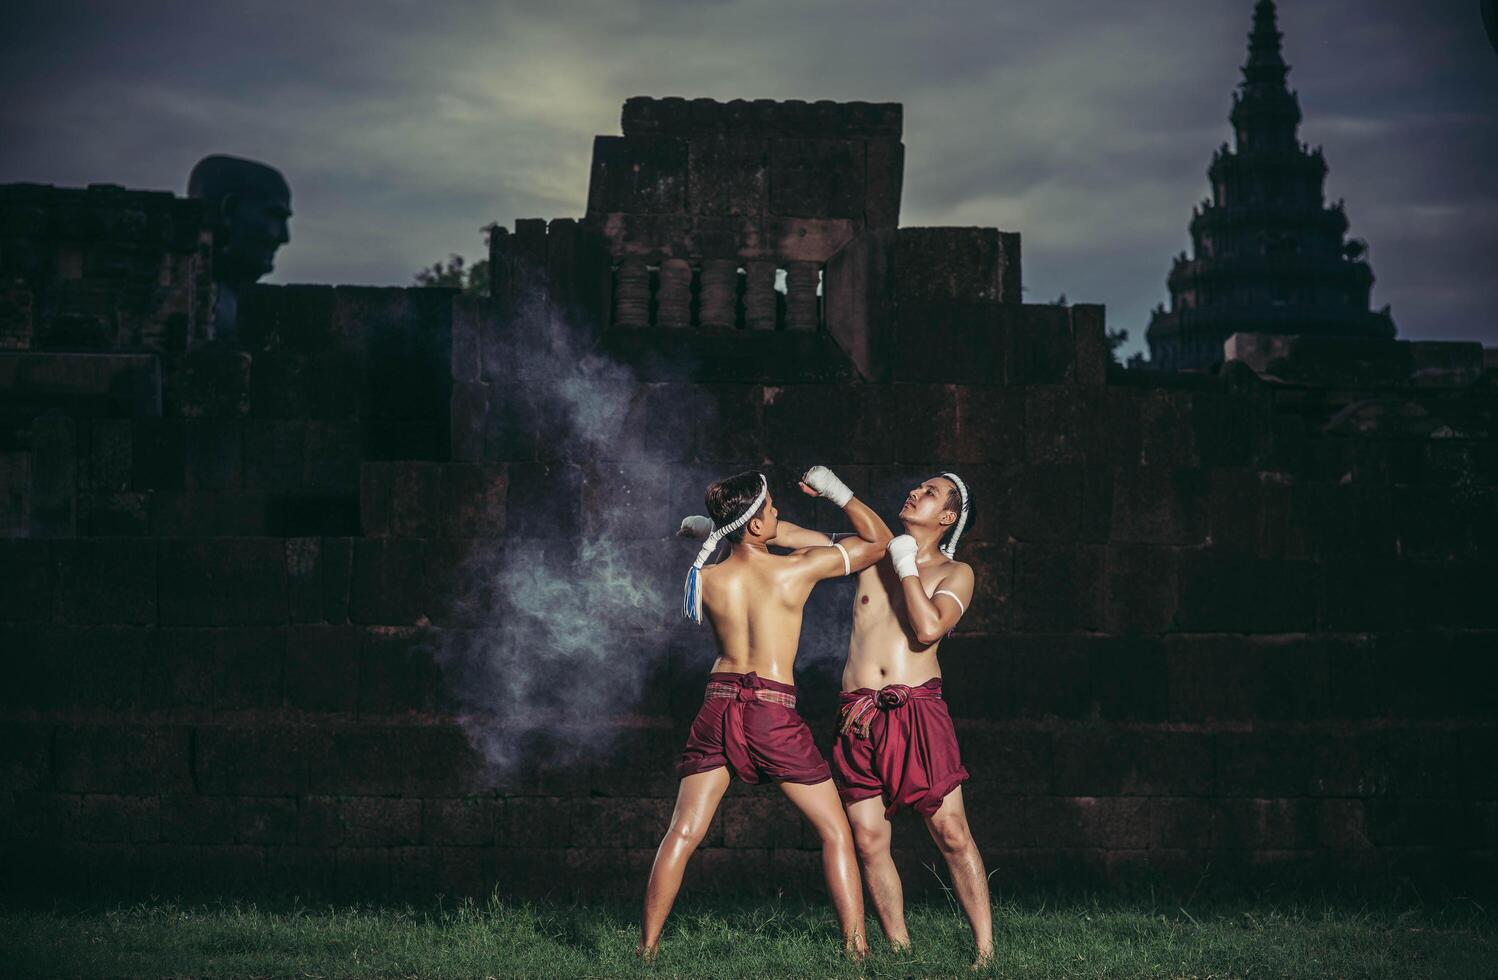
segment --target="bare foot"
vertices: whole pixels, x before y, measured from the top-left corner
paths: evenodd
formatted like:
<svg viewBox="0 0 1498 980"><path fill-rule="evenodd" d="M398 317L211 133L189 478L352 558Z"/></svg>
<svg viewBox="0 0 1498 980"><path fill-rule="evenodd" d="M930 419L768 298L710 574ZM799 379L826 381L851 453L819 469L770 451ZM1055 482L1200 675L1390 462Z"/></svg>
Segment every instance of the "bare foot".
<svg viewBox="0 0 1498 980"><path fill-rule="evenodd" d="M987 949L979 950L975 959L971 965L970 970L977 971L986 969L993 964L993 949Z"/></svg>
<svg viewBox="0 0 1498 980"><path fill-rule="evenodd" d="M647 947L642 943L637 948L637 955L642 962L647 965L653 965L659 953L659 946L657 945Z"/></svg>
<svg viewBox="0 0 1498 980"><path fill-rule="evenodd" d="M895 955L908 955L912 953L912 946L910 940L908 938L901 940L889 940L890 952Z"/></svg>
<svg viewBox="0 0 1498 980"><path fill-rule="evenodd" d="M869 952L865 938L862 934L858 934L845 940L844 954L851 962L860 963L866 960Z"/></svg>

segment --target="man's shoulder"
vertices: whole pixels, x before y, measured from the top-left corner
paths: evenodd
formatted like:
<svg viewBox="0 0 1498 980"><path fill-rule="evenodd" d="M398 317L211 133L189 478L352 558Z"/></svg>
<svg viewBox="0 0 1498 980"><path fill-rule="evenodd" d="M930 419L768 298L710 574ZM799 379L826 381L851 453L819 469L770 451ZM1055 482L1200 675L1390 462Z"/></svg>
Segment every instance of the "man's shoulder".
<svg viewBox="0 0 1498 980"><path fill-rule="evenodd" d="M964 562L952 558L947 560L945 564L940 567L940 572L945 580L960 580L965 579L971 582L974 578L974 572L971 566Z"/></svg>

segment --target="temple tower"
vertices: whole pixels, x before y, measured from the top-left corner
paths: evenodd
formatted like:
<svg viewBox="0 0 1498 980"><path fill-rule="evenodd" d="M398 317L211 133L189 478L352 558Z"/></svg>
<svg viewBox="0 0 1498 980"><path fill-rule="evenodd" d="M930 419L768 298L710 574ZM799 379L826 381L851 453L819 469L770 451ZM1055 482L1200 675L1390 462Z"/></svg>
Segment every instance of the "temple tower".
<svg viewBox="0 0 1498 980"><path fill-rule="evenodd" d="M1288 68L1282 56L1274 2L1261 0L1255 5L1247 59L1229 117L1234 131L1234 148L1224 143L1215 153L1208 171L1213 195L1195 208L1190 226L1193 255L1178 254L1169 273L1170 309L1156 307L1146 332L1153 367L1171 370L1207 367L1223 359L1223 342L1235 332L1392 338L1396 331L1387 307L1377 312L1368 308L1373 275L1364 257L1368 246L1360 240L1344 238L1349 224L1341 201L1326 206L1322 189L1327 169L1320 147L1313 150L1297 140L1301 113L1296 93L1286 87Z"/></svg>

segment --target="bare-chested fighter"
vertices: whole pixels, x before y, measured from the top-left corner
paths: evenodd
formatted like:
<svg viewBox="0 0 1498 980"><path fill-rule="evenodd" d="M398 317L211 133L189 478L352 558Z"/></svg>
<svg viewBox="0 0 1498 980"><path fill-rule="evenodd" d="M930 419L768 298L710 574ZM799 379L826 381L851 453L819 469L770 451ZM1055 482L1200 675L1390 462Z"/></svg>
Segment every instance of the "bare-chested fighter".
<svg viewBox="0 0 1498 980"><path fill-rule="evenodd" d="M957 896L970 923L976 947L975 967L988 963L992 955L992 920L989 891L983 861L968 826L960 784L969 777L961 762L952 723L941 693L941 670L936 654L940 642L965 612L974 591L972 567L952 557L970 512L968 489L956 474L946 473L923 482L908 493L899 515L906 533L888 543L891 560L868 567L858 577L848 658L843 675L838 728L833 754L834 773L852 826L866 885L886 938L896 950L910 946L903 912L903 888L891 854L891 815L908 806L920 814L949 868ZM780 523L777 543L802 549L829 540L829 535Z"/></svg>
<svg viewBox="0 0 1498 980"><path fill-rule="evenodd" d="M705 498L713 526L688 577L683 613L700 624L704 610L711 622L720 652L676 771L682 777L670 826L656 854L646 893L639 952L648 959L654 958L665 922L681 884L687 861L703 838L733 774L750 784L773 779L818 832L822 843L824 871L848 954L860 960L866 953L863 900L852 834L829 769L805 721L797 714L793 671L805 603L817 581L860 571L880 561L890 536L883 522L825 467L814 467L803 476L802 491L826 497L844 509L858 535L831 544L825 535L786 556L771 554L770 546L785 546L776 507L762 475L748 471L710 485ZM728 559L704 568L707 557L724 537L734 545ZM702 518L689 518L681 527L683 536L700 535Z"/></svg>

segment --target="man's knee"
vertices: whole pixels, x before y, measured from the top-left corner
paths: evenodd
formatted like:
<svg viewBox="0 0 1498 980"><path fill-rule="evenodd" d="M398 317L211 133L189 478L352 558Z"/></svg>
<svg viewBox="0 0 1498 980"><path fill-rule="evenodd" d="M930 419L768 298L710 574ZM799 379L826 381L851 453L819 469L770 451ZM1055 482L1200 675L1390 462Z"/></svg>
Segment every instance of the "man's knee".
<svg viewBox="0 0 1498 980"><path fill-rule="evenodd" d="M887 856L891 846L891 835L888 825L873 826L854 824L852 828L855 845L860 859L865 862Z"/></svg>
<svg viewBox="0 0 1498 980"><path fill-rule="evenodd" d="M950 816L940 815L933 817L929 824L931 834L935 843L943 853L955 853L964 851L974 845L971 833L964 815L959 814Z"/></svg>
<svg viewBox="0 0 1498 980"><path fill-rule="evenodd" d="M693 850L700 845L705 837L707 829L706 825L690 822L672 823L666 834L666 844Z"/></svg>

